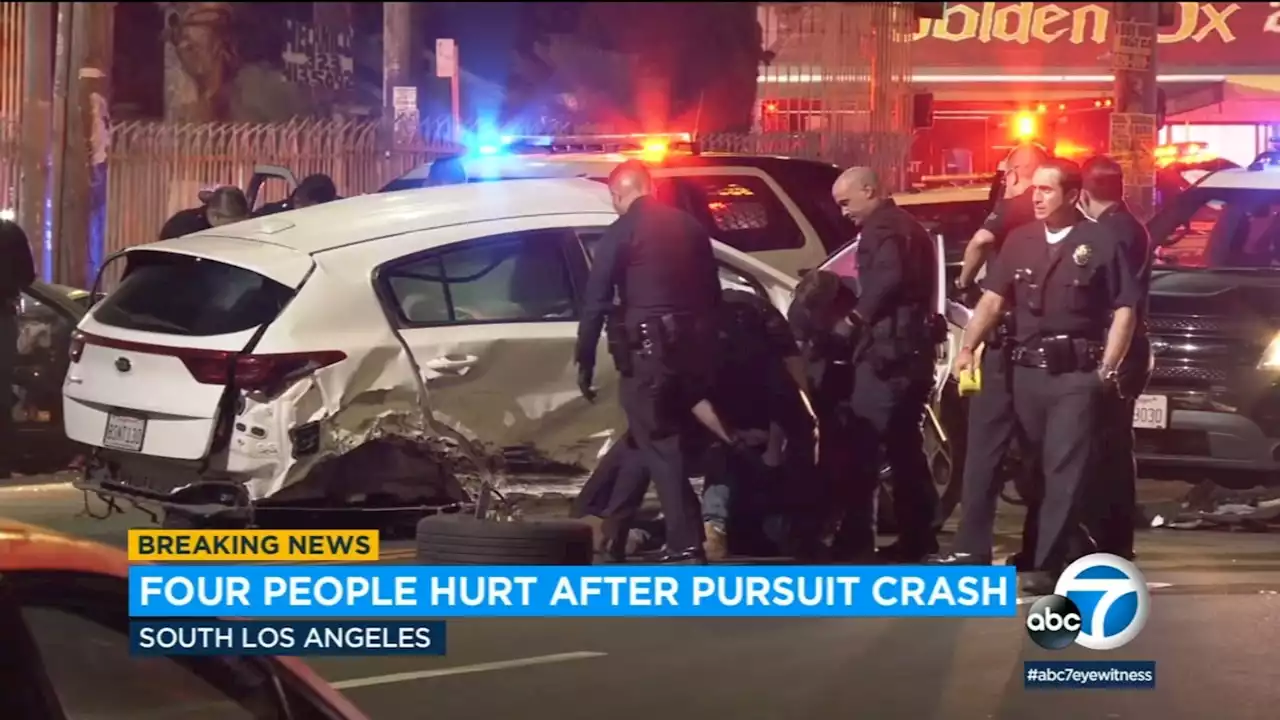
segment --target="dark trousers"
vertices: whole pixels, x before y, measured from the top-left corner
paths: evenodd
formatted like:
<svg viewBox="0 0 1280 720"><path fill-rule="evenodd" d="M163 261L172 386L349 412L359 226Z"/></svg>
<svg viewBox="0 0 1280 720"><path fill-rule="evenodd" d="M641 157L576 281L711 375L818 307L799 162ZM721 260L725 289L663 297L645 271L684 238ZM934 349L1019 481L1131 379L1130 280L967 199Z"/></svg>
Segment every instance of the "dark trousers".
<svg viewBox="0 0 1280 720"><path fill-rule="evenodd" d="M1098 545L1098 551L1128 557L1133 554L1135 525L1137 472L1134 451L1133 416L1137 397L1143 392L1150 378L1152 359L1148 338L1136 336L1120 369L1119 393L1106 393L1103 403L1101 433L1100 466L1086 499L1084 523Z"/></svg>
<svg viewBox="0 0 1280 720"><path fill-rule="evenodd" d="M1028 498L1028 513L1035 512L1037 517L1027 523L1027 530L1034 538L1034 554L1029 568L1053 572L1061 569L1074 552L1072 547L1082 516L1081 499L1098 455L1099 445L1097 441L1103 407L1103 384L1096 372L1074 372L1051 375L1044 369L1015 366L1013 377L1014 402L1019 424L1027 443L1027 460L1039 459L1043 475L1043 489L1036 497Z"/></svg>
<svg viewBox="0 0 1280 720"><path fill-rule="evenodd" d="M17 440L14 436L13 407L16 399L13 394L14 374L18 352L18 322L16 316L0 307L0 477L12 471L11 464Z"/></svg>
<svg viewBox="0 0 1280 720"><path fill-rule="evenodd" d="M1012 379L1007 352L989 349L983 356L981 367L981 390L969 399L969 416L961 502L961 516L955 546L955 552L984 557L992 557L995 519L1000 494L1005 478L1001 472L1002 466L1016 436L1017 420L1012 391Z"/></svg>
<svg viewBox="0 0 1280 720"><path fill-rule="evenodd" d="M854 369L854 384L849 413L849 430L852 454L849 482L841 491L844 514L833 547L836 556L862 553L875 547L875 502L882 460L887 461L893 473L895 510L900 532L899 544L907 551L925 553L936 551L936 535L933 526L938 498L923 447L922 425L932 379L931 366L926 363L883 377L867 362L859 362Z"/></svg>
<svg viewBox="0 0 1280 720"><path fill-rule="evenodd" d="M701 551L703 540L700 503L690 481L690 453L706 439L690 412L698 394L703 394L707 384L704 377L688 378L672 372L652 357L636 357L634 372L621 378L620 399L627 418L638 461L633 465L654 483L664 517L667 545L669 552Z"/></svg>
<svg viewBox="0 0 1280 720"><path fill-rule="evenodd" d="M570 516L577 518L588 516L604 518L614 515L614 505L620 504L623 498L638 495L637 508L641 505L648 486L648 477L629 432L622 435L601 459L574 501Z"/></svg>

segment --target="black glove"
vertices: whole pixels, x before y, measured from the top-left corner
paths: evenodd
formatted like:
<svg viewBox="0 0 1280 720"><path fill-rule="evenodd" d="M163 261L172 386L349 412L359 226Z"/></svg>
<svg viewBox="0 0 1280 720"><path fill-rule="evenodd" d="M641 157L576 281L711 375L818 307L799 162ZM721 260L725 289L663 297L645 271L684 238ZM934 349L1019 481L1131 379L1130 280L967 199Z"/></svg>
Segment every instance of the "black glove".
<svg viewBox="0 0 1280 720"><path fill-rule="evenodd" d="M594 367L587 365L578 365L578 386L584 398L589 402L594 402L597 395L596 391L592 385L593 379Z"/></svg>

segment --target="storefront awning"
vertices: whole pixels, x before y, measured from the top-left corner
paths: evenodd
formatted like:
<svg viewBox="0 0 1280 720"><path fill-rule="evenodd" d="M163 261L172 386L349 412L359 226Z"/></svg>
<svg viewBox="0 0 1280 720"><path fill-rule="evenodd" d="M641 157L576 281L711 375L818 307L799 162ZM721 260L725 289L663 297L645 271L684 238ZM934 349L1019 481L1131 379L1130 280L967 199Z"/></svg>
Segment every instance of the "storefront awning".
<svg viewBox="0 0 1280 720"><path fill-rule="evenodd" d="M1261 124L1280 123L1280 76L1231 76L1214 91L1180 98L1181 102L1176 103L1173 96L1167 95L1167 122L1171 124Z"/></svg>

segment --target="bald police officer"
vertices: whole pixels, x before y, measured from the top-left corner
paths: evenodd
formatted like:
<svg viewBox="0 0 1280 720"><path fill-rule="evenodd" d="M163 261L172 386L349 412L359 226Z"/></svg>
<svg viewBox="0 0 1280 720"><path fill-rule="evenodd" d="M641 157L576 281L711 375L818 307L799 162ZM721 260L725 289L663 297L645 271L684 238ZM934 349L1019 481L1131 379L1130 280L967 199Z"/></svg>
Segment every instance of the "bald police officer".
<svg viewBox="0 0 1280 720"><path fill-rule="evenodd" d="M1100 551L1128 558L1133 558L1137 475L1134 454L1133 420L1136 400L1149 381L1154 361L1146 331L1147 298L1152 264L1152 247L1146 227L1129 210L1123 199L1124 184L1122 167L1110 157L1100 156L1087 161L1082 165L1083 185L1080 204L1082 211L1117 242L1134 275L1140 298L1135 307L1135 331L1129 350L1118 368L1117 393L1105 395L1101 434L1104 438L1100 473L1095 476L1097 481L1086 495L1084 522Z"/></svg>
<svg viewBox="0 0 1280 720"><path fill-rule="evenodd" d="M700 505L689 479L688 452L708 428L725 443L732 441L709 402L716 364L716 315L721 299L721 286L710 238L694 218L653 198L653 180L644 164L632 160L619 165L609 176L609 189L619 219L611 225L597 246L586 288L576 353L583 396L594 400L592 385L598 339L609 315L617 311L620 322L613 325L610 342L621 376L621 399L638 455L657 489L666 524L667 562L705 563ZM620 306L615 310L615 290L620 297Z"/></svg>
<svg viewBox="0 0 1280 720"><path fill-rule="evenodd" d="M1007 318L984 340L984 350L981 362L982 388L970 399L961 501L961 516L953 552L935 560L939 564L988 564L992 563L994 526L997 503L1005 477L999 472L1016 435L1016 417L1013 404L1008 355L1010 348L1007 341L1012 322ZM1011 231L1035 221L1031 183L1035 170L1049 158L1037 145L1024 145L1013 150L1006 163L1003 194L984 223L966 246L963 266L956 285L963 290L971 288L979 271L990 266L999 255Z"/></svg>
<svg viewBox="0 0 1280 720"><path fill-rule="evenodd" d="M833 197L843 213L860 227L856 256L861 290L856 306L847 316L856 324L853 370L853 391L849 407L851 443L856 454L845 498L844 516L831 548L835 561L865 559L875 548L874 500L878 487L882 456L893 471L899 538L881 557L896 562L918 562L938 550L934 525L937 496L923 448L922 424L932 383L936 349L945 332L933 307L936 248L927 231L889 198L873 169L855 166L841 175L832 188ZM822 324L829 325L831 319L815 314Z"/></svg>
<svg viewBox="0 0 1280 720"><path fill-rule="evenodd" d="M1098 430L1106 395L1116 392L1117 368L1127 352L1134 329L1138 290L1122 249L1110 234L1082 217L1076 208L1082 181L1079 165L1055 158L1037 168L1032 181L1035 222L1014 231L988 274L984 293L967 328L955 363L958 373L973 370L975 346L996 324L1007 307L1015 313L1012 389L1016 414L1032 455L1042 460L1044 485L1031 572L1024 580L1024 587L1032 593L1048 593L1074 550L1067 545L1080 517L1079 499L1089 474L1095 470L1099 444Z"/></svg>

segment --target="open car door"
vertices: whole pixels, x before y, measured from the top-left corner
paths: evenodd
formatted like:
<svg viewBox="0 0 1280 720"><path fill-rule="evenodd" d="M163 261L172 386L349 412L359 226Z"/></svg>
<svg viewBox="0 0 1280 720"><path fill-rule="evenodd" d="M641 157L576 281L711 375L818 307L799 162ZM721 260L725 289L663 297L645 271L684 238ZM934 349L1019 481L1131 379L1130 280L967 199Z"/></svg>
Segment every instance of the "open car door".
<svg viewBox="0 0 1280 720"><path fill-rule="evenodd" d="M955 330L953 318L961 311L966 309L949 299L947 291L949 285L947 272L944 239L941 233L931 233L935 245L935 267L933 301L935 312L947 318L949 327L948 342L942 346L935 366L933 395L932 399L935 403L940 397L947 383L953 358L959 343L959 335ZM828 257L818 269L836 273L842 277L858 280L856 256L858 241L855 239Z"/></svg>
<svg viewBox="0 0 1280 720"><path fill-rule="evenodd" d="M283 193L281 199L289 197L297 187L298 183L296 177L292 171L281 166L265 165L257 165L245 191L245 195L251 212L255 211L260 207L259 199L263 196L262 189L266 183L280 184L280 189Z"/></svg>

